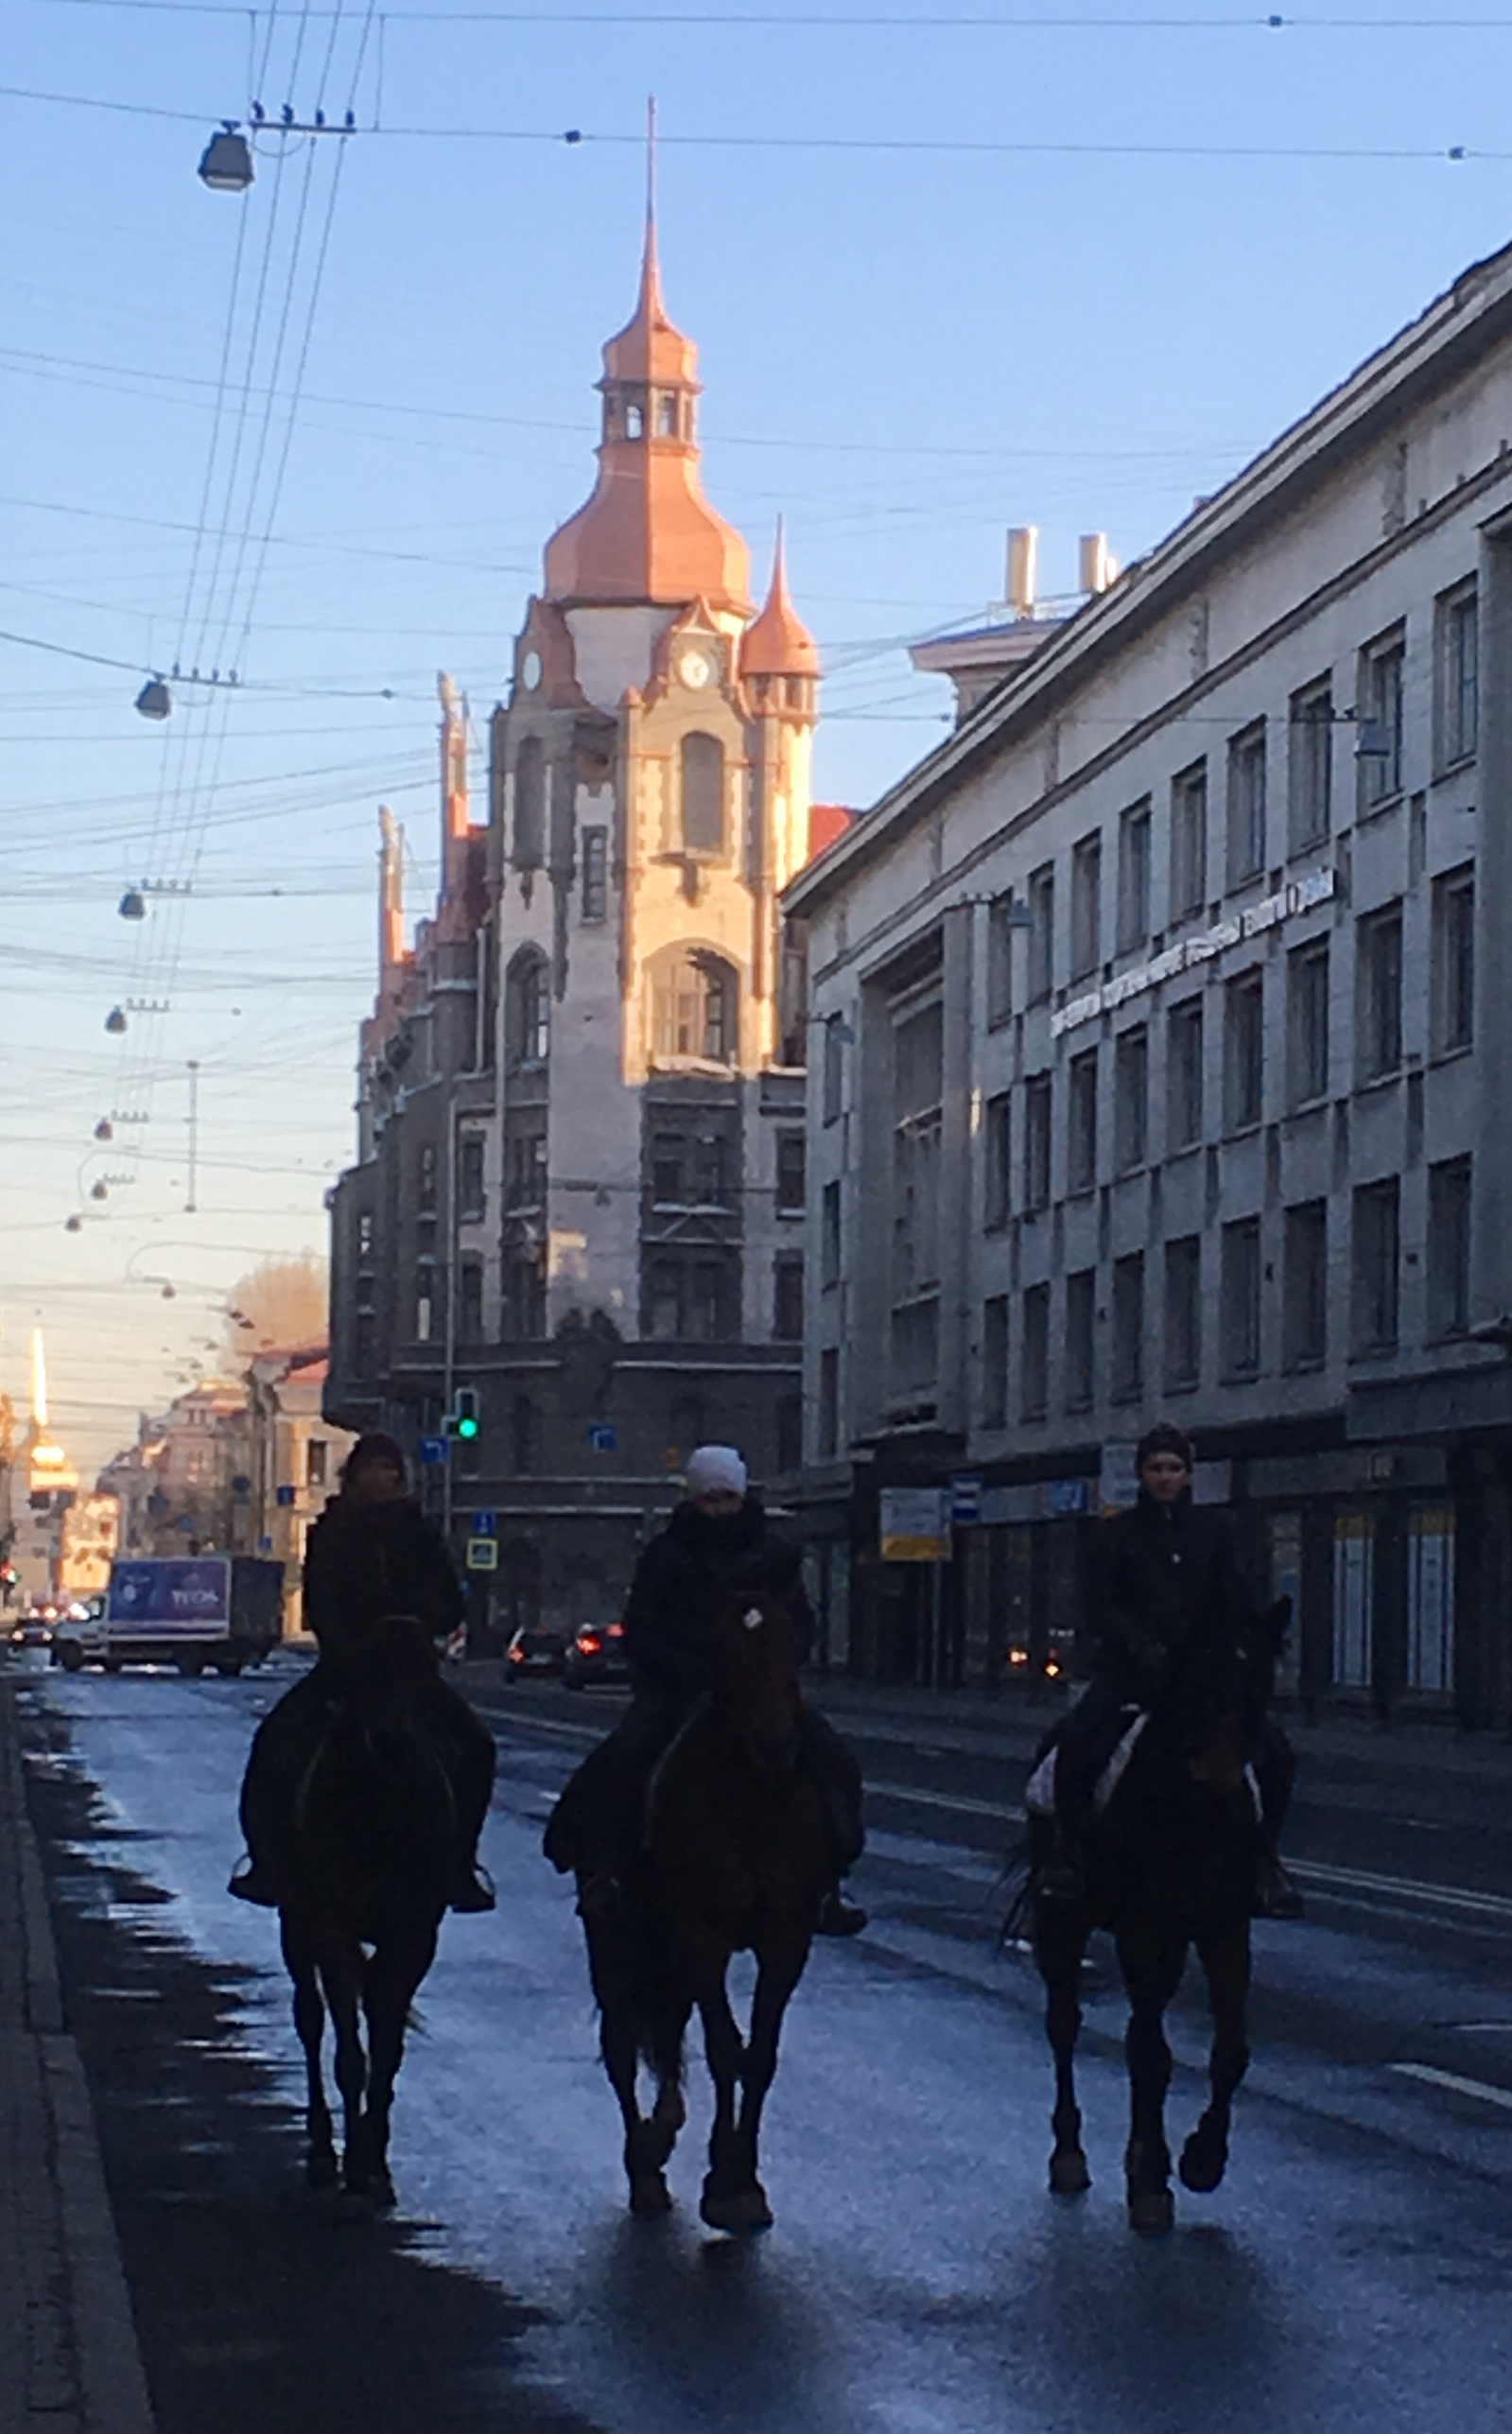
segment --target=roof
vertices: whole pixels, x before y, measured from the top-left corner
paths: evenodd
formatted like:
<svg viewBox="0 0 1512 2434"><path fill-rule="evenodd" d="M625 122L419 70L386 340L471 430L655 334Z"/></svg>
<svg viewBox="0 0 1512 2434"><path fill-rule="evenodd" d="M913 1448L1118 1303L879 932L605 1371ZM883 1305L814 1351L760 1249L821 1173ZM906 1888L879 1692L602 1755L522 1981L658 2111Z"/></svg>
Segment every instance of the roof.
<svg viewBox="0 0 1512 2434"><path fill-rule="evenodd" d="M809 857L810 862L845 834L859 815L850 808L838 805L815 803L809 808Z"/></svg>
<svg viewBox="0 0 1512 2434"><path fill-rule="evenodd" d="M771 581L766 602L742 637L739 660L741 676L791 675L816 679L820 672L818 652L812 636L791 603L787 585L783 530L779 519L774 548Z"/></svg>

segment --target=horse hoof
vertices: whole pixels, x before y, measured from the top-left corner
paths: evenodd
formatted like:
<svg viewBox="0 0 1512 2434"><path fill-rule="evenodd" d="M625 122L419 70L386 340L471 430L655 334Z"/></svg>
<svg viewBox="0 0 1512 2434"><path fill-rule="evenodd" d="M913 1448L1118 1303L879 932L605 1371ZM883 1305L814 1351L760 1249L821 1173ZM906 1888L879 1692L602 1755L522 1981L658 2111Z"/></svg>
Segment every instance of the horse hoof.
<svg viewBox="0 0 1512 2434"><path fill-rule="evenodd" d="M672 2211L673 2199L664 2176L659 2170L635 2176L631 2182L630 2211L635 2219L654 2219L663 2217Z"/></svg>
<svg viewBox="0 0 1512 2434"><path fill-rule="evenodd" d="M1173 2230L1175 2218L1173 2198L1168 2187L1129 2189L1127 2203L1129 2223L1132 2230L1140 2236L1158 2237L1167 2234Z"/></svg>
<svg viewBox="0 0 1512 2434"><path fill-rule="evenodd" d="M1220 2140L1207 2136L1199 2127L1187 2140L1181 2154L1178 2166L1180 2180L1187 2189L1197 2194L1210 2194L1218 2188L1224 2178L1227 2158L1225 2145Z"/></svg>
<svg viewBox="0 0 1512 2434"><path fill-rule="evenodd" d="M767 2230L773 2226L773 2218L766 2195L758 2182L746 2188L724 2194L716 2193L705 2184L700 2209L702 2220L710 2228L735 2234L744 2234Z"/></svg>
<svg viewBox="0 0 1512 2434"><path fill-rule="evenodd" d="M1056 2148L1051 2159L1049 2169L1049 2185L1051 2193L1058 2198L1076 2198L1086 2194L1092 2185L1091 2177L1085 2154L1079 2147Z"/></svg>
<svg viewBox="0 0 1512 2434"><path fill-rule="evenodd" d="M333 2149L315 2149L306 2154L304 2171L305 2186L312 2191L329 2191L338 2185L339 2175L338 2160Z"/></svg>

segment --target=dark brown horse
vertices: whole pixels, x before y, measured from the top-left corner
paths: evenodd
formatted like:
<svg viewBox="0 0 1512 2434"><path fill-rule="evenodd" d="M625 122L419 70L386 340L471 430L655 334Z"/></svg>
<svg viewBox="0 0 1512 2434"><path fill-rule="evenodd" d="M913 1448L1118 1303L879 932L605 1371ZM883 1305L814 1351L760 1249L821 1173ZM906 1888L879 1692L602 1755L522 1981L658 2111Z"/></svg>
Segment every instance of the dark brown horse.
<svg viewBox="0 0 1512 2434"><path fill-rule="evenodd" d="M773 2218L757 2172L761 2112L775 2072L782 2019L805 1968L830 1867L821 1792L797 1765L798 1662L792 1621L780 1603L754 1596L726 1607L714 1622L715 1679L660 1760L648 1794L644 1847L617 1904L585 1919L590 1972L600 2009L601 2053L622 2112L632 2212L654 2216L671 2205L664 2170L686 2115L682 2091L683 2040L692 2009L700 2012L717 2102L700 2214L710 2227L732 2233L765 2229ZM729 1963L739 1949L754 1953L756 1973L748 2034L742 2035L726 1991ZM640 2110L637 2074L645 2062L656 2093L650 2115Z"/></svg>
<svg viewBox="0 0 1512 2434"><path fill-rule="evenodd" d="M294 1986L294 2021L305 2055L308 2076L306 2180L312 2188L344 2187L386 2206L395 2198L388 2160L391 2109L413 1999L434 1958L454 1861L458 1816L444 1760L420 1721L436 1662L420 1626L408 1617L393 1617L364 1646L300 1782L289 1847L288 1879L298 1888L280 1908L281 1946ZM337 2082L343 2108L343 2155L339 2165L321 2052L327 2007L335 2032Z"/></svg>

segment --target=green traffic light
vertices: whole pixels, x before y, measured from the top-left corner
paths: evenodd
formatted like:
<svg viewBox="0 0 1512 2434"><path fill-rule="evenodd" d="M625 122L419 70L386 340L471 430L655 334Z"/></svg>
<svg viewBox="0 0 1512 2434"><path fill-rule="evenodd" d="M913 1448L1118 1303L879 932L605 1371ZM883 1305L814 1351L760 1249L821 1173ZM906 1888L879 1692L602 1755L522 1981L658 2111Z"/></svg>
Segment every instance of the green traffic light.
<svg viewBox="0 0 1512 2434"><path fill-rule="evenodd" d="M479 1423L476 1417L464 1415L459 1417L457 1424L457 1434L460 1438L470 1440L476 1438L479 1432Z"/></svg>

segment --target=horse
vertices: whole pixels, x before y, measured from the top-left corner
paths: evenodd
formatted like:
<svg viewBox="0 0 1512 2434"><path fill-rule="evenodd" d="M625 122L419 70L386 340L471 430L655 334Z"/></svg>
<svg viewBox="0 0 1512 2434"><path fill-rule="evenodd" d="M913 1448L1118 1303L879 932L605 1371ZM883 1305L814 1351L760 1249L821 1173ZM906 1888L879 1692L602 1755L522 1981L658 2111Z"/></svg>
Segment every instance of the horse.
<svg viewBox="0 0 1512 2434"><path fill-rule="evenodd" d="M762 2111L775 2074L782 2020L805 1968L831 1867L821 1790L797 1765L798 1656L792 1619L780 1602L757 1594L730 1602L712 1621L713 1687L696 1703L658 1762L647 1792L643 1843L613 1904L583 1904L590 1976L600 2017L600 2054L620 2108L632 2215L663 2216L672 2204L664 2171L685 2120L682 2051L692 2010L699 2011L716 2103L699 2213L706 2226L732 2234L766 2230L774 2218L757 2170ZM733 1956L739 1950L752 1951L757 1967L748 2033L742 2037L726 1981ZM644 2060L656 2089L650 2114L639 2108L638 2069Z"/></svg>
<svg viewBox="0 0 1512 2434"><path fill-rule="evenodd" d="M289 1831L287 1897L280 1905L281 1948L293 1986L293 2018L307 2067L305 2180L311 2189L343 2188L385 2207L395 2201L388 2157L391 2104L413 2000L435 1957L457 1842L457 1806L445 1762L421 1719L436 1663L420 1626L405 1615L380 1624L343 1672L343 1686L301 1778ZM337 2082L343 2109L343 2153L339 2165L321 2053L327 2007L335 2032Z"/></svg>
<svg viewBox="0 0 1512 2434"><path fill-rule="evenodd" d="M1130 2089L1130 2128L1124 2161L1128 2220L1142 2236L1163 2235L1175 2222L1164 2111L1173 2064L1163 2024L1192 1951L1204 1973L1212 2025L1208 2101L1179 2155L1179 2180L1192 2193L1210 2194L1221 2184L1227 2164L1234 2098L1249 2065L1246 2017L1251 1967L1251 1910L1260 1826L1246 1759L1254 1728L1263 1713L1291 1607L1285 1599L1271 1608L1226 1696L1163 1698L1131 1721L1102 1784L1087 1852L1087 1888L1081 1901L1048 1898L1038 1887L1037 1865L1049 1837L1049 1819L1032 1817L1027 1902L1034 1954L1046 1991L1045 2025L1057 2077L1049 2182L1056 2197L1078 2198L1091 2187L1075 2090L1074 2054L1081 2024L1080 1988L1086 1945L1100 1927L1111 1931L1129 2008L1125 2049Z"/></svg>

